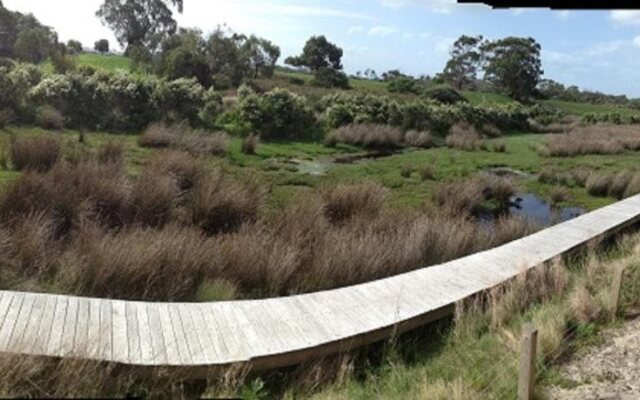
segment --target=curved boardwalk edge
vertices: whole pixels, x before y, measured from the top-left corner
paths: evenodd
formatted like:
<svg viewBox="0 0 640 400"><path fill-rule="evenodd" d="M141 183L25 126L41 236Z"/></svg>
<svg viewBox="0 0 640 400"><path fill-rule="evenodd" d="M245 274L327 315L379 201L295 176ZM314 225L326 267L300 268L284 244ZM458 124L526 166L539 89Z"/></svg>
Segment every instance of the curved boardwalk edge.
<svg viewBox="0 0 640 400"><path fill-rule="evenodd" d="M208 367L251 362L253 369L280 367L347 350L383 339L395 332L402 332L441 318L453 312L454 304L474 294L496 286L517 275L593 240L601 238L638 221L640 217L640 194L493 249L442 264L379 280L343 288L282 298L210 303L151 303L8 291L0 291L0 352L51 357L69 357L104 361L136 366L175 366Z"/></svg>

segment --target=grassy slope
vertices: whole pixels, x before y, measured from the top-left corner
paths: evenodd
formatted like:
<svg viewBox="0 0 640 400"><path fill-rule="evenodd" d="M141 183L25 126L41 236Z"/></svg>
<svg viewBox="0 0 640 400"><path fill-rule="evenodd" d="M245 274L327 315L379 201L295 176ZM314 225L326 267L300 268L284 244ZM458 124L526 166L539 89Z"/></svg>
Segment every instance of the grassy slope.
<svg viewBox="0 0 640 400"><path fill-rule="evenodd" d="M286 71L278 69L272 79L258 79L257 81L269 87L284 87L303 94L317 97L336 91L329 89L315 88L310 85L313 76L307 73ZM556 107L569 114L578 115L583 115L587 113L604 113L616 111L624 115L635 114L640 114L640 111L611 105L601 105L554 100L547 100L542 103ZM104 55L93 53L82 53L75 58L78 65L90 65L112 71L119 69L131 70L132 65L131 60L124 56L118 55ZM355 91L374 94L388 95L399 98L412 98L412 95L391 94L387 90L387 84L383 82L352 78L349 83ZM464 91L464 96L473 104L505 104L513 101L507 96L502 94L468 91ZM291 83L292 78L304 80L304 85ZM48 63L44 65L47 71L52 71L52 65Z"/></svg>

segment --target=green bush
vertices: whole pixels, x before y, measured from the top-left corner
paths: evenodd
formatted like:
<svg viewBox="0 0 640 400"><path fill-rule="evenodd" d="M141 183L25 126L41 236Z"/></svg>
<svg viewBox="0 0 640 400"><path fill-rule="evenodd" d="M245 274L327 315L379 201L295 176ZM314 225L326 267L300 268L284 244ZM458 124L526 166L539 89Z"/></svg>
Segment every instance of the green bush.
<svg viewBox="0 0 640 400"><path fill-rule="evenodd" d="M314 78L311 83L312 85L320 87L331 88L339 88L346 89L350 88L349 82L348 78L344 72L330 68L321 68L314 72Z"/></svg>
<svg viewBox="0 0 640 400"><path fill-rule="evenodd" d="M417 94L420 92L420 88L414 79L410 77L406 76L400 76L391 80L387 85L387 90L392 93L410 93Z"/></svg>
<svg viewBox="0 0 640 400"><path fill-rule="evenodd" d="M467 100L463 95L451 87L442 85L443 86L438 86L428 89L425 93L425 97L429 99L434 100L440 103L447 104L454 104L462 102L466 102Z"/></svg>
<svg viewBox="0 0 640 400"><path fill-rule="evenodd" d="M162 119L170 123L176 123L186 119L193 126L200 124L199 112L204 107L205 93L205 88L194 78L180 78L172 81L161 81L158 85L156 90L155 97L161 113Z"/></svg>
<svg viewBox="0 0 640 400"><path fill-rule="evenodd" d="M157 120L159 116L156 92L158 82L156 78L132 75L123 71L118 71L109 78L109 85L111 97L111 117L108 125L114 130L123 131L133 130L138 131L145 127L149 122Z"/></svg>
<svg viewBox="0 0 640 400"><path fill-rule="evenodd" d="M305 98L284 89L277 88L263 94L249 94L239 102L239 117L245 122L251 125L254 131L260 134L263 139L283 138L300 139L307 137L315 127L315 117Z"/></svg>

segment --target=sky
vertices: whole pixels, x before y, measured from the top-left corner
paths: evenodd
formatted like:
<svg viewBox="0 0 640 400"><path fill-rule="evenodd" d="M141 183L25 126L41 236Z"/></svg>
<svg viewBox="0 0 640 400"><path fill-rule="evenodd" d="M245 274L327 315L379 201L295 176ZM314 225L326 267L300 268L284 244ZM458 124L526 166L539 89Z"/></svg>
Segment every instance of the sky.
<svg viewBox="0 0 640 400"><path fill-rule="evenodd" d="M459 5L452 0L184 0L184 13L175 15L180 27L199 27L205 33L213 31L218 25L225 24L236 32L266 37L281 47L283 61L287 56L299 54L309 36L322 34L344 49L343 65L349 74L371 68L379 73L396 68L413 75L434 74L441 71L446 62L451 44L462 34L483 36L490 39L512 36L534 37L541 45L544 77L556 80L566 85L575 85L583 89L640 97L640 11L559 11L522 9L496 10L480 5ZM33 13L37 18L57 31L61 40L78 39L88 48L99 38L108 38L113 46L116 42L114 36L94 15L103 0L3 0L5 7L25 13Z"/></svg>

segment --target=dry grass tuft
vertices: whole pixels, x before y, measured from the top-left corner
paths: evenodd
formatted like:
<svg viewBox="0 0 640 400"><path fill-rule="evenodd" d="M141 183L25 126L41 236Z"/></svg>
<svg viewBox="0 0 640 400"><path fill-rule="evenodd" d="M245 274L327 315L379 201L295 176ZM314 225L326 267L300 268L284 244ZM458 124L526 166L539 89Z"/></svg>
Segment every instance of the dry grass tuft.
<svg viewBox="0 0 640 400"><path fill-rule="evenodd" d="M325 213L328 219L334 223L340 223L356 216L375 217L379 212L385 199L386 191L383 187L369 182L352 185L341 184L326 190L322 194L324 205Z"/></svg>
<svg viewBox="0 0 640 400"><path fill-rule="evenodd" d="M571 314L575 319L577 321L582 324L586 324L597 319L602 310L588 289L585 282L581 282L575 286L569 297L569 306Z"/></svg>
<svg viewBox="0 0 640 400"><path fill-rule="evenodd" d="M429 148L434 147L435 143L431 133L427 131L422 131L410 130L404 133L404 139L405 143L409 146L423 148Z"/></svg>
<svg viewBox="0 0 640 400"><path fill-rule="evenodd" d="M619 154L627 150L636 151L640 149L640 135L636 126L630 125L593 125L579 128L568 133L549 135L545 142L545 155L556 157L565 157L589 154Z"/></svg>
<svg viewBox="0 0 640 400"><path fill-rule="evenodd" d="M51 169L61 156L61 144L59 139L52 136L25 137L11 137L10 154L13 165L18 170L33 170L42 172Z"/></svg>
<svg viewBox="0 0 640 400"><path fill-rule="evenodd" d="M170 147L177 139L180 134L177 132L178 126L169 126L163 123L152 123L143 131L137 143L142 147L165 148Z"/></svg>
<svg viewBox="0 0 640 400"><path fill-rule="evenodd" d="M450 131L446 139L446 144L448 147L466 151L475 151L480 150L486 147L486 142L473 126L465 123L458 123L451 127Z"/></svg>
<svg viewBox="0 0 640 400"><path fill-rule="evenodd" d="M565 188L560 186L555 186L550 190L549 195L549 201L551 205L555 207L569 199L570 195L569 191Z"/></svg>
<svg viewBox="0 0 640 400"><path fill-rule="evenodd" d="M197 290L206 272L212 273L217 256L214 244L197 229L172 226L168 226L161 230L146 228L130 228L118 233L98 233L92 240L78 241L62 255L60 272L58 279L64 283L64 287L71 288L76 293L101 297L149 300L179 301L190 299Z"/></svg>
<svg viewBox="0 0 640 400"><path fill-rule="evenodd" d="M244 223L255 221L262 196L262 192L256 183L240 183L218 172L199 177L192 190L191 218L193 223L201 228L206 232L210 234L235 231Z"/></svg>
<svg viewBox="0 0 640 400"><path fill-rule="evenodd" d="M122 164L124 160L125 149L123 144L110 141L100 146L97 152L97 158L98 162L105 164L111 163L118 164Z"/></svg>
<svg viewBox="0 0 640 400"><path fill-rule="evenodd" d="M605 173L595 171L590 174L585 183L585 186L589 194L595 196L605 196L608 194L610 186L612 181L612 177Z"/></svg>
<svg viewBox="0 0 640 400"><path fill-rule="evenodd" d="M259 135L251 134L250 135L243 139L241 149L242 153L249 155L255 155L260 142L260 138Z"/></svg>
<svg viewBox="0 0 640 400"><path fill-rule="evenodd" d="M325 141L327 145L333 146L339 143L355 145L373 149L389 149L404 147L404 137L403 133L399 128L387 125L373 124L350 124L336 129L330 132L327 136Z"/></svg>
<svg viewBox="0 0 640 400"><path fill-rule="evenodd" d="M166 148L170 147L176 149L186 151L193 155L223 155L226 151L228 136L223 132L209 132L201 130L193 130L184 124L167 125L163 123L153 123L146 128L141 135L138 142L141 147Z"/></svg>

